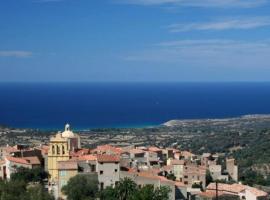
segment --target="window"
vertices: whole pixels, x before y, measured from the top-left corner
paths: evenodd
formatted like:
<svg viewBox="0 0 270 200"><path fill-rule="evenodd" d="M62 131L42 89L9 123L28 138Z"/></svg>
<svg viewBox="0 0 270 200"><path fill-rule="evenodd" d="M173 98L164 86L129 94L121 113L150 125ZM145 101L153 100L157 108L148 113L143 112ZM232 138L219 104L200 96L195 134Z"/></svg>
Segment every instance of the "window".
<svg viewBox="0 0 270 200"><path fill-rule="evenodd" d="M95 172L96 170L96 166L95 165L91 165L91 172Z"/></svg>
<svg viewBox="0 0 270 200"><path fill-rule="evenodd" d="M188 178L187 174L186 176L185 174L184 178Z"/></svg>
<svg viewBox="0 0 270 200"><path fill-rule="evenodd" d="M101 169L100 174L103 174L103 171Z"/></svg>
<svg viewBox="0 0 270 200"><path fill-rule="evenodd" d="M55 154L55 146L53 144L52 149L52 154Z"/></svg>
<svg viewBox="0 0 270 200"><path fill-rule="evenodd" d="M65 147L66 146L62 145L62 152L63 156L65 153Z"/></svg>
<svg viewBox="0 0 270 200"><path fill-rule="evenodd" d="M115 169L115 172L118 172L118 169Z"/></svg>
<svg viewBox="0 0 270 200"><path fill-rule="evenodd" d="M60 148L57 144L57 155L60 155Z"/></svg>
<svg viewBox="0 0 270 200"><path fill-rule="evenodd" d="M185 183L183 184L188 185L188 182L186 181L183 182Z"/></svg>
<svg viewBox="0 0 270 200"><path fill-rule="evenodd" d="M60 176L66 176L67 175L67 171L60 171Z"/></svg>

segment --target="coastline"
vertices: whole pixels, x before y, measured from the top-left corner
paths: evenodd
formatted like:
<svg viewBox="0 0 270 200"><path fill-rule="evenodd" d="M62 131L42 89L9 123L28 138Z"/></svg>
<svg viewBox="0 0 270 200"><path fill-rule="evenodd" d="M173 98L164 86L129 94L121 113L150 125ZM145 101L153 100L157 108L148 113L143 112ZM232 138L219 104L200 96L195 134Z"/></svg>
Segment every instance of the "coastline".
<svg viewBox="0 0 270 200"><path fill-rule="evenodd" d="M246 114L246 115L218 118L197 118L191 119L193 118L186 119L188 118L182 119L175 119L169 120L163 123L156 124L152 123L136 124L128 124L122 125L118 124L105 126L76 126L76 124L72 124L71 122L67 122L70 123L74 131L81 132L87 132L93 130L106 130L113 129L111 130L122 129L146 129L150 128L167 127L178 126L182 124L188 123L201 122L225 122L234 120L245 119L249 120L252 119L259 119L270 118L270 114ZM64 124L60 124L60 125L56 127L40 126L34 126L36 125L21 127L17 126L3 125L9 128L12 128L20 130L35 130L47 132L53 132L57 131L62 130Z"/></svg>

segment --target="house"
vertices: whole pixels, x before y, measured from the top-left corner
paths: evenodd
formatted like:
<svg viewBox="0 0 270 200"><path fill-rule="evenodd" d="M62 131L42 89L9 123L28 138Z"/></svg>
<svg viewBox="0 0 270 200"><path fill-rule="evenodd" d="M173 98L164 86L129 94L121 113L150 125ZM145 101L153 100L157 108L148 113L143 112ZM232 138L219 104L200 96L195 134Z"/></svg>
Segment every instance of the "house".
<svg viewBox="0 0 270 200"><path fill-rule="evenodd" d="M203 185L202 186L204 189L206 184L205 180L206 174L206 168L202 166L192 163L188 161L180 160L171 160L169 164L173 166L173 173L175 176L177 181L179 181L183 183L188 187L192 187L193 184Z"/></svg>
<svg viewBox="0 0 270 200"><path fill-rule="evenodd" d="M240 197L240 199L251 200L267 200L268 194L265 192L256 188L240 184L229 184L217 183L219 184L213 183L211 183L207 186L206 191L207 192L215 192L216 190L225 194L235 195Z"/></svg>
<svg viewBox="0 0 270 200"><path fill-rule="evenodd" d="M109 155L103 154L101 155L97 155L97 162L96 169L98 174L98 178L99 184L101 189L105 188L109 186L115 186L120 179L120 157L116 155Z"/></svg>
<svg viewBox="0 0 270 200"><path fill-rule="evenodd" d="M21 167L31 169L38 167L42 166L41 165L40 161L38 157L23 157L19 158L15 157L7 156L5 158L5 167L3 167L3 170L5 170L3 173L4 176L8 179L10 179L12 173L16 172L17 169Z"/></svg>
<svg viewBox="0 0 270 200"><path fill-rule="evenodd" d="M228 173L231 179L237 182L238 180L238 167L239 166L235 165L235 159L226 159L226 170Z"/></svg>
<svg viewBox="0 0 270 200"><path fill-rule="evenodd" d="M152 172L139 172L131 170L129 171L121 171L120 174L121 179L125 178L129 178L135 182L139 187L141 187L145 185L153 185L153 186L158 188L162 186L168 187L170 189L169 198L171 200L175 200L175 182L168 179L162 176L159 176Z"/></svg>
<svg viewBox="0 0 270 200"><path fill-rule="evenodd" d="M54 136L50 138L49 148L48 153L48 171L50 175L50 183L54 183L58 181L58 162L61 161L66 161L70 159L70 153L81 147L79 135L74 133L70 130L70 125L66 123L64 132L60 132L58 133Z"/></svg>
<svg viewBox="0 0 270 200"><path fill-rule="evenodd" d="M77 175L78 171L78 165L76 161L58 161L58 197L64 198L64 196L62 192L61 191L64 186L68 184L69 179Z"/></svg>
<svg viewBox="0 0 270 200"><path fill-rule="evenodd" d="M211 175L214 181L215 180L223 180L227 181L229 180L229 176L227 175L223 175L222 172L222 167L221 165L211 164L210 164L208 169L209 169Z"/></svg>

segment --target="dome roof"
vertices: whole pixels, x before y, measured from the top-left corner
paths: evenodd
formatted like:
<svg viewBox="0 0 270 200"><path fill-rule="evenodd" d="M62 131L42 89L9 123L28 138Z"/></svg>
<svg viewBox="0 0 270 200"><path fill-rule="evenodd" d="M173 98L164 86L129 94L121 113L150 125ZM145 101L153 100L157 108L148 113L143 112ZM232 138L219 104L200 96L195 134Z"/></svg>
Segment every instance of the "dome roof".
<svg viewBox="0 0 270 200"><path fill-rule="evenodd" d="M62 137L67 138L71 138L75 136L74 133L70 130L70 126L71 125L67 124L65 126L65 130L66 131L62 132Z"/></svg>

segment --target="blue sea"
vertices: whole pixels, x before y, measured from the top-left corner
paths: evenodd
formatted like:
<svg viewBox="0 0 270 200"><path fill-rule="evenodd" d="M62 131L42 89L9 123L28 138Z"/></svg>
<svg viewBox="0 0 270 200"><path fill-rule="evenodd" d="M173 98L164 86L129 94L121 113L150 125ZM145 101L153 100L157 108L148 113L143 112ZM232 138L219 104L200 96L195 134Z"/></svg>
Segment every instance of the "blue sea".
<svg viewBox="0 0 270 200"><path fill-rule="evenodd" d="M169 120L176 119L221 118L235 117L247 114L270 114L270 83L0 83L0 124L6 125L18 128L61 129L62 129L65 123L70 123L73 128L77 130L82 130L94 128L139 127L145 127L159 125Z"/></svg>

